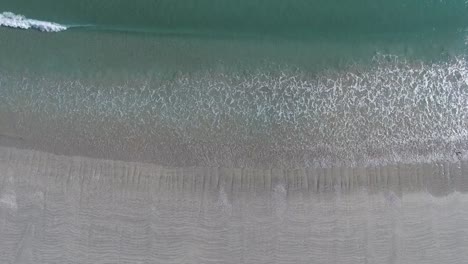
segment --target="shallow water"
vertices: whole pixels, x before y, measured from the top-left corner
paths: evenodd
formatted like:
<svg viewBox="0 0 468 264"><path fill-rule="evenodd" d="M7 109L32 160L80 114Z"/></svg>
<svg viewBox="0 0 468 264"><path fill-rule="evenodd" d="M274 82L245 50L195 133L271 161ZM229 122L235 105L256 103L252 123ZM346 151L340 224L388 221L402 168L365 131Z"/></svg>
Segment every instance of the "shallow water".
<svg viewBox="0 0 468 264"><path fill-rule="evenodd" d="M468 68L465 56L464 34L460 32L415 35L357 36L353 38L320 38L301 41L281 38L265 38L199 37L71 31L54 34L3 29L0 39L3 44L0 81L2 92L0 103L0 129L4 145L44 150L59 154L89 156L100 158L150 162L160 165L177 166L296 167L383 164L399 162L423 162L457 159L457 153L465 156L468 89Z"/></svg>

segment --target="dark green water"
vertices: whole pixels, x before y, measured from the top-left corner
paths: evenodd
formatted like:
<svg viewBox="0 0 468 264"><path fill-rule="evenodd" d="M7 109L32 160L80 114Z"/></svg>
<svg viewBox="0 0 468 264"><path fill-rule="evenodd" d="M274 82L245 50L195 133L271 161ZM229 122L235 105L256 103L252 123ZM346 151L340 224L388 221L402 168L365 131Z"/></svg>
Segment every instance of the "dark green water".
<svg viewBox="0 0 468 264"><path fill-rule="evenodd" d="M353 1L343 0L294 0L290 1L274 0L242 0L238 1L224 0L137 0L133 1L123 0L84 0L80 1L66 0L46 0L40 1L18 0L1 0L0 10L13 12L40 19L74 25L91 25L104 28L152 31L190 32L197 31L220 32L240 32L286 34L307 34L311 32L381 32L414 31L425 29L459 28L468 25L468 8L465 0L357 0Z"/></svg>

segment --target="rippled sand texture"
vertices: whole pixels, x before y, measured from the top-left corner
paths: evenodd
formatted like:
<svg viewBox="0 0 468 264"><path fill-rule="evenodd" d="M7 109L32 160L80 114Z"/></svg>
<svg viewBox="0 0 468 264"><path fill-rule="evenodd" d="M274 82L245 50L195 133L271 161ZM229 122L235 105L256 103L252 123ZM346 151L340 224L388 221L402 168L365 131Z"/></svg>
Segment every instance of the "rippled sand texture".
<svg viewBox="0 0 468 264"><path fill-rule="evenodd" d="M109 161L78 157L58 156L41 152L0 147L0 263L285 263L463 263L468 257L468 196L467 161L444 163L355 168L279 170L260 170L217 168L184 168L175 169L146 164Z"/></svg>

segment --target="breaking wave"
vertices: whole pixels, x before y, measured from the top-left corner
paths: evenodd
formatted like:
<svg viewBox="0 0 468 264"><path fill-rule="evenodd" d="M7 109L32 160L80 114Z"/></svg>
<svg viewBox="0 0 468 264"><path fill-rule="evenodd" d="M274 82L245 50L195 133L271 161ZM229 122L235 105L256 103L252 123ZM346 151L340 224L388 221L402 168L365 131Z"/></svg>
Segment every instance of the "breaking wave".
<svg viewBox="0 0 468 264"><path fill-rule="evenodd" d="M1 0L3 10L12 10L38 18L53 18L59 21L73 21L73 23L97 25L98 29L139 32L167 32L178 34L205 32L212 34L267 34L305 37L308 33L346 34L369 32L374 33L428 31L465 28L468 24L468 6L465 0L361 0L355 1L339 0L331 1L319 0L315 1L305 0L284 1L280 0L241 0L237 1L227 0L186 0L182 1L164 0L153 1L149 0L132 1L120 0L43 0L39 1L21 0Z"/></svg>
<svg viewBox="0 0 468 264"><path fill-rule="evenodd" d="M68 27L57 23L26 18L26 17L22 15L18 15L11 12L4 12L0 14L0 26L22 29L33 29L38 30L42 32L58 32L66 30Z"/></svg>

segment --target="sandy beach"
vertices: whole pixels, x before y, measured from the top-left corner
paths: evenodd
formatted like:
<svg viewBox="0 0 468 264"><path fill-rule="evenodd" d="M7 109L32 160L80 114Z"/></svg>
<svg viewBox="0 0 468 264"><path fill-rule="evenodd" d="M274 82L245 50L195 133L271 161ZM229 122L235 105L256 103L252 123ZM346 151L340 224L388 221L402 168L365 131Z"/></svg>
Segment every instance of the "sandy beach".
<svg viewBox="0 0 468 264"><path fill-rule="evenodd" d="M273 170L192 167L174 168L138 163L60 156L43 152L0 147L0 249L0 262L9 263L266 263L460 263L468 257L468 231L466 227L468 198L467 162L422 164L359 168Z"/></svg>

